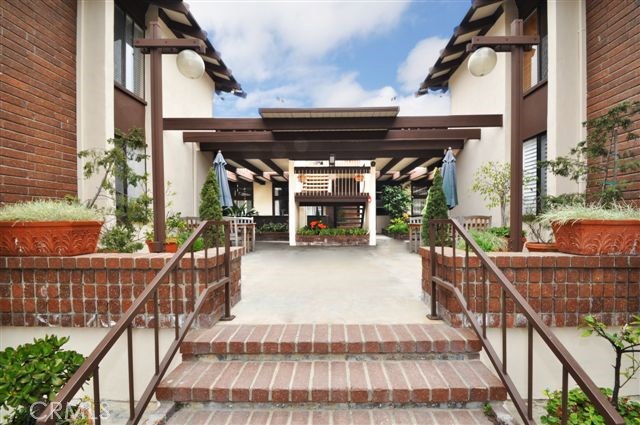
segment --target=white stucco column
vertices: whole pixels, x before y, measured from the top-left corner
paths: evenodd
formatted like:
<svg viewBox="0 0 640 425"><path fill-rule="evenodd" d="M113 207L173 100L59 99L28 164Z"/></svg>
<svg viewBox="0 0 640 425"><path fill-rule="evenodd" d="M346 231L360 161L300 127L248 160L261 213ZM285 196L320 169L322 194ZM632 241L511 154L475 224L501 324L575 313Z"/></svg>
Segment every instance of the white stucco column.
<svg viewBox="0 0 640 425"><path fill-rule="evenodd" d="M76 63L77 109L77 150L96 149L103 149L107 147L107 140L114 137L114 0L96 1L79 1L77 16L77 59ZM78 160L78 198L83 201L92 198L100 184L101 174L86 180L83 175L84 161ZM105 201L101 200L101 206L114 206L105 205Z"/></svg>
<svg viewBox="0 0 640 425"><path fill-rule="evenodd" d="M370 238L369 239L369 246L376 246L376 175L376 170L375 166L371 166L369 174L365 176L366 180L366 185L370 198L370 200L366 206L367 210L367 224Z"/></svg>
<svg viewBox="0 0 640 425"><path fill-rule="evenodd" d="M295 235L296 236L298 217L298 207L295 201L295 197L297 177L295 174L295 165L293 160L288 160L289 166L288 172L289 177L288 181L289 193L289 243L291 247L296 245Z"/></svg>

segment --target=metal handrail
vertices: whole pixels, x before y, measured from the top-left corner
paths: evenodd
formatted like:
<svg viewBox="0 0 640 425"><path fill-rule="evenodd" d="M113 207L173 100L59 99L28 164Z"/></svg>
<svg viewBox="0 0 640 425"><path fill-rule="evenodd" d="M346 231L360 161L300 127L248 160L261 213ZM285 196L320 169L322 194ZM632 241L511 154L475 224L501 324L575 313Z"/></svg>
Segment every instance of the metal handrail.
<svg viewBox="0 0 640 425"><path fill-rule="evenodd" d="M534 424L533 417L533 329L562 365L562 424L567 424L568 416L568 376L572 377L609 425L622 425L626 422L610 402L536 312L497 266L481 249L463 226L456 219L429 220L431 283L431 313L429 317L437 318L437 287L441 287L452 293L460 305L471 326L483 345L485 351L508 392L522 420L527 424ZM521 396L507 370L507 298L511 299L515 306L514 310L519 309L527 319L528 346L527 403ZM487 320L487 270L494 275L501 288L501 321L502 359L497 353L486 336ZM467 307L470 296L469 261L469 247L475 253L482 267L482 320L480 325L476 322L472 311ZM447 226L451 227L450 237L453 242L453 263L452 283L436 276L436 235L449 237ZM466 299L464 293L463 281L456 285L456 272L457 262L455 241L458 236L465 241L465 256L464 267L466 271L461 269L461 276L466 276ZM444 253L444 244L441 244L442 255Z"/></svg>
<svg viewBox="0 0 640 425"><path fill-rule="evenodd" d="M93 413L95 425L101 425L100 413L99 368L101 362L126 330L127 336L129 408L129 417L127 424L135 425L139 422L149 402L196 317L210 294L217 289L224 286L225 293L224 316L218 320L230 320L234 318L230 313L230 263L231 259L229 223L224 221L203 221L180 248L157 274L126 312L107 334L60 391L53 401L49 403L37 419L37 424L55 424L57 412L65 412L67 405L82 387L88 379L93 378ZM137 403L134 398L133 349L132 333L135 316L151 300L153 301L154 317L154 346L155 372ZM159 344L159 302L158 289L173 273L175 337L161 361L160 359ZM191 310L180 328L178 312L178 289L177 274L182 258L190 253L191 293L190 305L186 307ZM204 258L205 275L204 290L196 297L196 290L200 290L201 282L195 283L196 267L195 255L192 246L201 237L205 241ZM220 230L220 226L224 227L224 276L219 276L218 267ZM215 248L216 268L215 280L209 285L209 249ZM208 247L208 243L214 243L214 247Z"/></svg>

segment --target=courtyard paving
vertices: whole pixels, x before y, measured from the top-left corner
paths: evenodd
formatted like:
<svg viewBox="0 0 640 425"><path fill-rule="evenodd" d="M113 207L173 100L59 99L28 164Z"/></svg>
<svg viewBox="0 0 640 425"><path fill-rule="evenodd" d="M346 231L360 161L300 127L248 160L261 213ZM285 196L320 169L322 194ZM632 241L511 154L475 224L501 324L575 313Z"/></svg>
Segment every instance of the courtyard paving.
<svg viewBox="0 0 640 425"><path fill-rule="evenodd" d="M431 323L426 317L428 309L421 298L421 257L409 252L407 243L379 235L377 247L290 247L287 243L258 242L256 250L242 258L242 300L231 310L236 317L232 324L315 323L375 323L379 324L396 323Z"/></svg>

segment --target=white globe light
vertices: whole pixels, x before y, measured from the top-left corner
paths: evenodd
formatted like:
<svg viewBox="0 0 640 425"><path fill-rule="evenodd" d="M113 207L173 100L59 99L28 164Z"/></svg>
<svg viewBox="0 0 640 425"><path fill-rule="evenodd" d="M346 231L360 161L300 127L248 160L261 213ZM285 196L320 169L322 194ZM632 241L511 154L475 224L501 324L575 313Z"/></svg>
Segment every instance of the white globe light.
<svg viewBox="0 0 640 425"><path fill-rule="evenodd" d="M477 77L486 75L493 70L497 62L497 55L495 51L488 47L482 47L475 51L470 57L468 61L468 68L471 74Z"/></svg>
<svg viewBox="0 0 640 425"><path fill-rule="evenodd" d="M201 77L205 70L205 65L203 60L201 56L192 50L182 50L177 56L176 61L178 69L185 77L193 79L197 79Z"/></svg>

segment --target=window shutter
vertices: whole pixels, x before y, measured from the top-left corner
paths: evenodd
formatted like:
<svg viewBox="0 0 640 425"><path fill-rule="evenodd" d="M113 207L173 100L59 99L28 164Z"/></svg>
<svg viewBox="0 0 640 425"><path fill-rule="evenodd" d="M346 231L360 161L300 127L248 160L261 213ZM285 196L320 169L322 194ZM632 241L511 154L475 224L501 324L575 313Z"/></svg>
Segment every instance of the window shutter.
<svg viewBox="0 0 640 425"><path fill-rule="evenodd" d="M537 204L536 200L537 196L537 161L538 157L537 152L537 138L524 141L523 148L523 214L535 214L537 209Z"/></svg>

